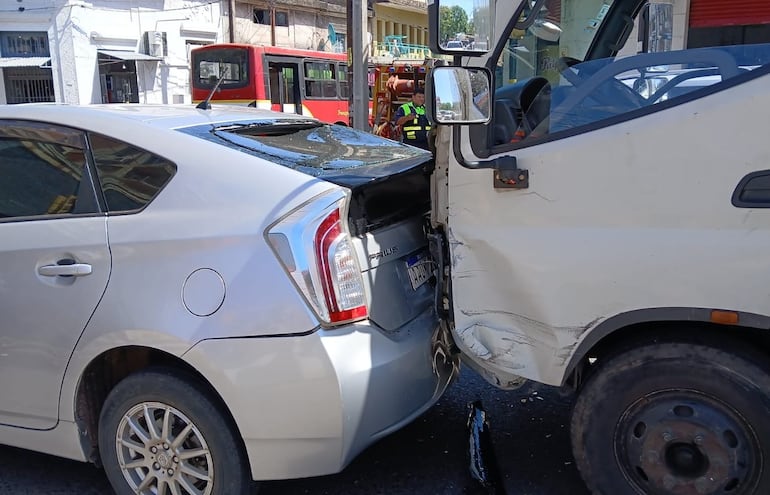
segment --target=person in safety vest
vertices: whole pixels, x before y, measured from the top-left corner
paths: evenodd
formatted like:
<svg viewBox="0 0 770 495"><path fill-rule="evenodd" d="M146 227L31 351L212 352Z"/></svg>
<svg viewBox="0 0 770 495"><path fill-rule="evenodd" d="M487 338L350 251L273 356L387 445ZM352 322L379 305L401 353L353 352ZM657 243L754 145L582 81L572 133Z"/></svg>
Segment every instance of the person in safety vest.
<svg viewBox="0 0 770 495"><path fill-rule="evenodd" d="M412 101L404 104L399 107L396 112L394 118L395 125L401 129L402 138L403 142L429 151L428 136L431 126L426 114L424 89L418 86L415 90L412 96Z"/></svg>

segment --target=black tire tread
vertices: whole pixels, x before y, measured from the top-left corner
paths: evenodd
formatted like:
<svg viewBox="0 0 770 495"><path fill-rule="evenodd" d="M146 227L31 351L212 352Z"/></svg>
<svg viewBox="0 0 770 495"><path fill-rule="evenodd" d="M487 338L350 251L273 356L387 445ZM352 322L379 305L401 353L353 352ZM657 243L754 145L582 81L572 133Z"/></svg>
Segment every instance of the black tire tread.
<svg viewBox="0 0 770 495"><path fill-rule="evenodd" d="M767 368L767 357L763 362L761 354L749 348L733 347L728 351L710 343L674 342L650 342L609 356L597 363L588 376L574 404L571 419L571 432L573 453L577 467L591 493L609 495L633 492L631 488L614 486L608 489L604 488L611 466L597 465L590 459L596 455L587 439L596 434L595 427L602 410L602 404L615 395L628 394L629 376L640 372L641 367L656 363L686 361L687 368L710 370L715 380L726 379L728 384L751 384L755 407L770 416L770 375ZM768 466L764 466L761 489L769 493L770 474ZM770 461L770 446L766 443L761 446ZM605 429L610 430L614 425L605 424Z"/></svg>

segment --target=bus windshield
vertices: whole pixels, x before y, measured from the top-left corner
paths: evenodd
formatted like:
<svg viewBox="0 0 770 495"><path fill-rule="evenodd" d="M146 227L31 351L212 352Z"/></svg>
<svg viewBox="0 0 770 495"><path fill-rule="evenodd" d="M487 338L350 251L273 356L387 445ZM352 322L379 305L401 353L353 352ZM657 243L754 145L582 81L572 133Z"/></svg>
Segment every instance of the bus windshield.
<svg viewBox="0 0 770 495"><path fill-rule="evenodd" d="M194 86L212 89L219 79L223 77L220 88L235 88L249 85L249 67L247 50L238 48L226 48L228 49L199 51L193 54L192 59Z"/></svg>

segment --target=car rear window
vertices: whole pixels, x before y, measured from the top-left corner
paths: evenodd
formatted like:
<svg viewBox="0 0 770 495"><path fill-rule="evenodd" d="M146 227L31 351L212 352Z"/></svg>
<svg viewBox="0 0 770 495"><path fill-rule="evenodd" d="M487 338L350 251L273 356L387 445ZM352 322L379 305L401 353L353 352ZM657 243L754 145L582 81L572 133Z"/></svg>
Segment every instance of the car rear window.
<svg viewBox="0 0 770 495"><path fill-rule="evenodd" d="M178 129L182 132L257 156L266 160L299 170L312 175L321 176L325 173L374 165L383 165L426 156L427 151L344 126L322 124L313 120L288 119L269 121L241 121L221 124L196 126Z"/></svg>

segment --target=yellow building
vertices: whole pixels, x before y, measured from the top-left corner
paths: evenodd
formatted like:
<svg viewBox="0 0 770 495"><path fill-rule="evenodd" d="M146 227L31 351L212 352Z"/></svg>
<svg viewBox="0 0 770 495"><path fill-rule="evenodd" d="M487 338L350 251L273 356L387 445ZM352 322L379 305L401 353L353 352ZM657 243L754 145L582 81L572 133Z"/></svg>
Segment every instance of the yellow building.
<svg viewBox="0 0 770 495"><path fill-rule="evenodd" d="M372 35L372 49L371 53L373 57L388 57L418 59L424 58L430 55L428 48L428 27L427 0L384 0L373 2L374 15L370 20L370 27Z"/></svg>

